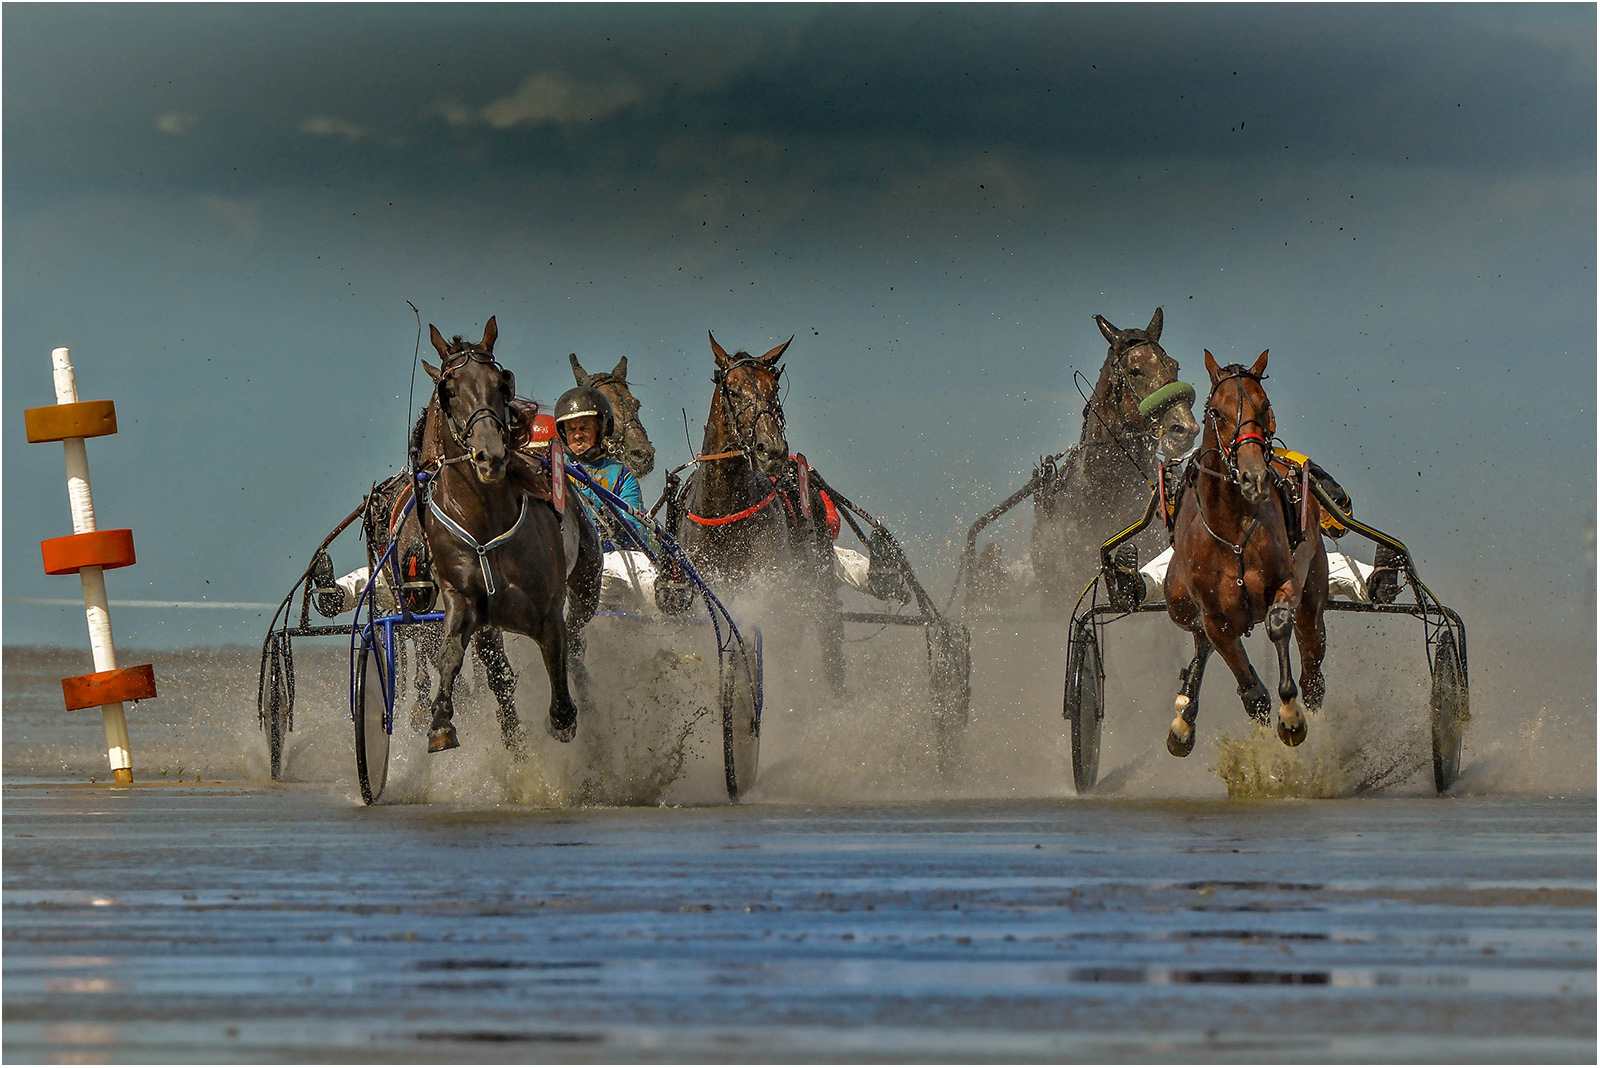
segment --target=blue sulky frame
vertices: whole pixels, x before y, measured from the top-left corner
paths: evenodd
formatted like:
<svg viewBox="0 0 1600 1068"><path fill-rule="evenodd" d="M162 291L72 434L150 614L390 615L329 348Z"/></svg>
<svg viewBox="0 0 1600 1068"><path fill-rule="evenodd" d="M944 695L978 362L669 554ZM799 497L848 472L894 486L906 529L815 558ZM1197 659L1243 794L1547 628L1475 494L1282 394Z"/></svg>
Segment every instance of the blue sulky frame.
<svg viewBox="0 0 1600 1068"><path fill-rule="evenodd" d="M761 714L764 703L762 636L757 627L748 643L726 607L700 576L677 541L651 519L596 482L582 466L569 462L565 469L568 478L592 492L609 514L614 534L631 548L646 554L661 571L680 573L705 607L705 616L684 618L687 623L711 624L717 641L719 694L722 716L725 780L730 799L737 799L753 784L757 771ZM387 769L388 743L393 731L398 671L396 629L443 621L443 612L412 613L400 598L398 613L378 614L375 601L376 577L387 567L397 571L397 542L392 540L370 571L369 581L361 592L348 633L350 644L350 709L356 737L357 772L364 803L374 803L382 791ZM269 634L269 647L278 639L287 652L290 636L347 632L345 627L308 627L309 618L302 618L302 627ZM431 476L427 471L414 474L418 491L405 505L399 520L406 518ZM654 549L629 520L648 525L662 548ZM276 670L263 656L263 693ZM264 701L263 724L272 738ZM639 618L628 613L606 612L624 618ZM400 588L397 575L391 588Z"/></svg>

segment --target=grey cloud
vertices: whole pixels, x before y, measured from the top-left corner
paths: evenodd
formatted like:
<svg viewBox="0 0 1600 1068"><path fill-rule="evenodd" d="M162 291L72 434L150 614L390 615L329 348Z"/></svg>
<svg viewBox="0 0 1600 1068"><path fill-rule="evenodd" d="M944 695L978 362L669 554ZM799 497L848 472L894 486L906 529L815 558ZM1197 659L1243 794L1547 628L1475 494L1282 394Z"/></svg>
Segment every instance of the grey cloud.
<svg viewBox="0 0 1600 1068"><path fill-rule="evenodd" d="M363 127L341 118L330 116L316 116L305 119L300 126L300 132L314 136L341 138L348 141L357 141L366 136L368 131Z"/></svg>
<svg viewBox="0 0 1600 1068"><path fill-rule="evenodd" d="M190 132L195 126L198 120L196 115L182 112L167 112L159 115L155 121L156 128L162 133L180 137Z"/></svg>

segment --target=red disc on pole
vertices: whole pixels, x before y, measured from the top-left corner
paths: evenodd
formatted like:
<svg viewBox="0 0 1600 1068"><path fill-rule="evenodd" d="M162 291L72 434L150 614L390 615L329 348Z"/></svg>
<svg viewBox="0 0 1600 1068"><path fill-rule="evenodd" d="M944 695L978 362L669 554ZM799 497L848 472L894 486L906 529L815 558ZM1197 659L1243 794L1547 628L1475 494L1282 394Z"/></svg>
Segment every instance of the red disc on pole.
<svg viewBox="0 0 1600 1068"><path fill-rule="evenodd" d="M45 540L41 544L44 568L48 575L61 575L77 573L83 567L97 565L107 569L129 566L136 563L132 533L130 529L112 529L88 532Z"/></svg>
<svg viewBox="0 0 1600 1068"><path fill-rule="evenodd" d="M62 685L66 708L72 710L93 707L125 701L148 699L157 696L152 665L139 665L62 679Z"/></svg>

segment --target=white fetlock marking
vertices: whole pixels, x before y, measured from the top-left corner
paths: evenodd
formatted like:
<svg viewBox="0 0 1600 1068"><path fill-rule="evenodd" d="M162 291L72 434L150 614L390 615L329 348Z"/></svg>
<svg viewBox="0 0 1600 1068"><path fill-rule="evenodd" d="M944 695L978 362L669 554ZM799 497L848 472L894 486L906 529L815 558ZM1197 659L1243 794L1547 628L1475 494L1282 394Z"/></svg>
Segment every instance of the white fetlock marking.
<svg viewBox="0 0 1600 1068"><path fill-rule="evenodd" d="M1181 693L1177 695L1175 702L1175 710L1179 715L1189 706L1191 698Z"/></svg>

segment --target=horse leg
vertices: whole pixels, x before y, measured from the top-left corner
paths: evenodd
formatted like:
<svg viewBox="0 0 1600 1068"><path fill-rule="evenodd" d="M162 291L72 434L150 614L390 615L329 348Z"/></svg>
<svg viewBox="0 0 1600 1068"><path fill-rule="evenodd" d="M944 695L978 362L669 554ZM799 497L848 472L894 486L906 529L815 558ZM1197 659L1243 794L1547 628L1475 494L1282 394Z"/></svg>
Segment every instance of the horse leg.
<svg viewBox="0 0 1600 1068"><path fill-rule="evenodd" d="M1307 723L1298 699L1299 693L1293 676L1289 650L1289 641L1294 628L1298 583L1291 580L1282 586L1275 601L1268 609L1266 615L1267 634L1278 654L1280 707L1277 734L1284 744L1291 747L1297 746L1305 740L1307 733Z"/></svg>
<svg viewBox="0 0 1600 1068"><path fill-rule="evenodd" d="M468 638L480 624L476 605L455 590L444 592L445 606L444 629L435 665L439 675L439 689L433 703L431 724L428 734L428 752L435 753L459 747L459 741L453 723L453 688L464 662Z"/></svg>
<svg viewBox="0 0 1600 1068"><path fill-rule="evenodd" d="M1325 679L1321 666L1326 653L1326 632L1322 613L1303 599L1295 618L1295 633L1301 660L1301 685L1306 709L1314 710L1320 708L1325 696Z"/></svg>
<svg viewBox="0 0 1600 1068"><path fill-rule="evenodd" d="M1236 634L1224 638L1208 629L1208 635L1233 674L1237 683L1237 692L1248 715L1259 724L1264 726L1270 723L1271 697L1249 660L1240 637Z"/></svg>
<svg viewBox="0 0 1600 1068"><path fill-rule="evenodd" d="M1197 701L1205 666L1213 647L1202 630L1194 633L1195 655L1188 666L1180 671L1180 688L1175 703L1175 717L1169 729L1166 745L1170 753L1177 757L1187 757L1192 751L1196 738L1195 726L1198 709Z"/></svg>
<svg viewBox="0 0 1600 1068"><path fill-rule="evenodd" d="M572 740L576 735L578 709L572 698L568 683L568 633L559 598L547 616L540 624L535 639L539 644L549 679L551 696L548 714L547 731L553 738L564 743Z"/></svg>
<svg viewBox="0 0 1600 1068"><path fill-rule="evenodd" d="M483 627L474 635L473 645L486 670L488 684L497 701L497 716L505 746L518 760L526 756L526 735L519 721L514 702L516 677L505 651L502 631L497 628Z"/></svg>

